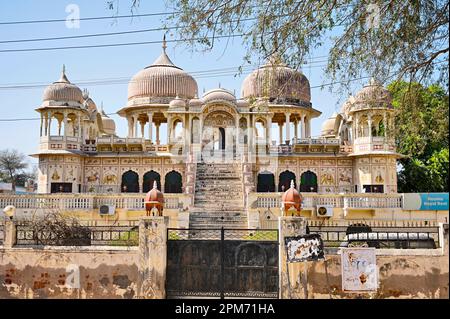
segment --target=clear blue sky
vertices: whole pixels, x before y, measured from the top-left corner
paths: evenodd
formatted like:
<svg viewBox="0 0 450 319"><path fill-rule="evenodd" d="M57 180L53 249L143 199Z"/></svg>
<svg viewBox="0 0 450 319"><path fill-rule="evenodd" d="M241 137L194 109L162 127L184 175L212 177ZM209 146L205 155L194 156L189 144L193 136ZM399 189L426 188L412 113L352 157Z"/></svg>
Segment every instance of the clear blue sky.
<svg viewBox="0 0 450 319"><path fill-rule="evenodd" d="M124 77L129 79L137 72L154 61L161 52L161 44L141 45L103 48L9 53L0 53L0 87L15 84L36 84L51 83L59 78L62 64L66 65L68 78L74 83L87 80ZM67 28L65 22L15 25L0 25L0 41L10 40L66 36L134 30L160 27L162 17L142 17L134 18L82 21L79 28ZM108 9L105 0L81 0L77 1L53 0L0 1L0 22L32 20L63 19L67 17L66 6L73 3L80 7L80 17L110 16L115 13ZM170 44L167 51L173 62L187 71L199 71L240 66L245 53L239 37L230 42L224 53L225 40L210 52L200 53L193 53L183 45ZM40 105L44 87L25 89L0 89L0 119L21 118L33 118L39 115L33 110ZM31 154L37 150L39 137L39 120L15 122L0 122L0 149L15 148L26 154ZM22 43L0 43L0 50L28 48L49 47L149 41L161 40L163 32L147 32L128 35L118 35L105 37ZM127 103L127 83L103 85L79 85L82 89L87 88L99 108L101 101L107 113L115 112ZM313 121L312 135L319 135L321 123L340 107L337 103L345 98L330 93L327 88L312 89L312 102L314 107L323 113L321 117ZM202 78L196 78L200 92L220 86L236 92L239 98L241 83L246 74L236 77L232 75ZM307 66L302 70L309 79L312 86L327 83L322 67L316 67L326 63L316 63L314 67ZM142 1L136 14L142 14L168 11L163 0ZM127 131L125 119L114 114L118 136L125 136ZM126 15L130 13L129 0L120 0L119 15ZM328 52L323 48L312 53L313 56L323 56ZM30 158L30 162L36 163L36 159ZM356 87L360 87L362 83L355 83Z"/></svg>

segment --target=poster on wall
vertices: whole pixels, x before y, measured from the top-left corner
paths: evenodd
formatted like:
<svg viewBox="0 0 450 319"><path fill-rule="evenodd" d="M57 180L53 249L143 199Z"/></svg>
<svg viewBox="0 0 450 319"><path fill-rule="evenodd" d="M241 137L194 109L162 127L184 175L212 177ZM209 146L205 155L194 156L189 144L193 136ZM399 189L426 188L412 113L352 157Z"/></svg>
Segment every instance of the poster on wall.
<svg viewBox="0 0 450 319"><path fill-rule="evenodd" d="M311 261L315 261L320 259L324 259L323 242L319 234L306 234L301 236L289 237L285 237L285 244L287 252L287 261L292 263L297 262Z"/></svg>
<svg viewBox="0 0 450 319"><path fill-rule="evenodd" d="M342 283L342 290L345 292L363 292L376 291L378 287L378 271L376 261L375 248L341 248Z"/></svg>

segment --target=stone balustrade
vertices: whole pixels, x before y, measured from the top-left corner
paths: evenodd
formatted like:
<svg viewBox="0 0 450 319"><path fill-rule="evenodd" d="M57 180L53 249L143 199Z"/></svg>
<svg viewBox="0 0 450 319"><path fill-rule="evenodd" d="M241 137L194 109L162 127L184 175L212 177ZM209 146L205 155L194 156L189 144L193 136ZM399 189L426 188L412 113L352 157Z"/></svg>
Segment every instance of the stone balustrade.
<svg viewBox="0 0 450 319"><path fill-rule="evenodd" d="M112 205L119 209L144 210L144 198L145 194L127 194L41 194L9 195L11 194L0 195L0 208L10 205L14 206L18 209L49 209L72 210L87 210L96 209L103 205ZM170 209L176 209L186 207L192 202L192 195L186 194L164 194L165 198L165 208Z"/></svg>
<svg viewBox="0 0 450 319"><path fill-rule="evenodd" d="M357 193L349 194L320 194L302 193L303 201L302 208L309 208L322 205L345 208L359 208L363 209L382 208L402 208L402 198L401 194L361 194ZM282 193L249 193L249 205L253 208L272 208L281 207L281 199Z"/></svg>

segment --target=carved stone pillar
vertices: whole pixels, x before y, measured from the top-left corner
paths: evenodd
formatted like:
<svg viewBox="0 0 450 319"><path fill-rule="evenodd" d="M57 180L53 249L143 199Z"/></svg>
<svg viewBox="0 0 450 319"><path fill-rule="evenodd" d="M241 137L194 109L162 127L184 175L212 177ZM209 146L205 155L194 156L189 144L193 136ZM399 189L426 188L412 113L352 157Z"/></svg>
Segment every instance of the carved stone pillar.
<svg viewBox="0 0 450 319"><path fill-rule="evenodd" d="M148 120L149 124L148 131L148 138L152 144L153 142L153 113L148 113Z"/></svg>
<svg viewBox="0 0 450 319"><path fill-rule="evenodd" d="M304 217L282 216L278 217L279 241L280 246L279 253L279 280L280 294L279 292L280 299L295 299L304 298L307 296L302 296L302 285L298 282L298 278L300 278L300 272L305 265L299 265L304 263L287 263L287 256L285 246L285 237L293 237L306 234L306 227L307 223Z"/></svg>
<svg viewBox="0 0 450 319"><path fill-rule="evenodd" d="M169 223L169 216L160 217L148 217L140 219L139 228L139 277L137 287L137 291L138 297L148 299L165 299L166 295L165 287L167 260L167 230Z"/></svg>
<svg viewBox="0 0 450 319"><path fill-rule="evenodd" d="M290 142L290 113L286 113L286 129L285 127L286 133L286 144L289 144Z"/></svg>

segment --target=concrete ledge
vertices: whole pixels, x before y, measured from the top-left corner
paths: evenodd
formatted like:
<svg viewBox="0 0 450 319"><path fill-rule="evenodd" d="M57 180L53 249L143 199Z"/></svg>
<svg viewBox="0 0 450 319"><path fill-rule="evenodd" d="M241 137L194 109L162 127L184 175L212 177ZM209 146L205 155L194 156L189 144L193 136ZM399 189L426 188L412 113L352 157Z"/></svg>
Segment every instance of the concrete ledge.
<svg viewBox="0 0 450 319"><path fill-rule="evenodd" d="M439 248L435 249L376 249L375 252L376 256L444 256L443 248ZM340 248L324 248L325 255L340 255Z"/></svg>
<svg viewBox="0 0 450 319"><path fill-rule="evenodd" d="M0 252L21 251L37 251L35 250L44 251L56 251L76 253L93 252L97 252L99 251L113 253L121 253L129 251L138 252L140 247L136 246L77 246L48 246L30 245L25 246L15 246L11 248L4 248L4 246L0 246Z"/></svg>

